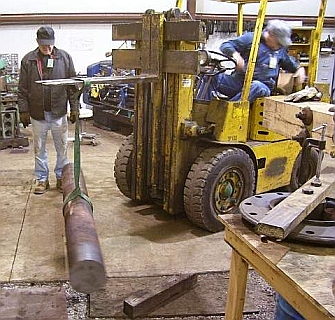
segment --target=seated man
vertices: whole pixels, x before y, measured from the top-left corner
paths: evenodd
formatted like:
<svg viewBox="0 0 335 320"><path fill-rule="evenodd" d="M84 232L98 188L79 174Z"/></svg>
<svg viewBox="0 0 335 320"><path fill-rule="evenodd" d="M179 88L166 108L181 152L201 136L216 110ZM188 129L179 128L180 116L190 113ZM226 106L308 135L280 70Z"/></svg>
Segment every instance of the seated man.
<svg viewBox="0 0 335 320"><path fill-rule="evenodd" d="M305 69L299 65L293 57L289 56L286 49L291 43L291 29L284 20L270 20L262 33L255 67L248 100L252 103L256 98L260 97L269 96L275 88L280 67L284 70L295 74L297 84L304 83L306 76ZM237 61L236 70L231 75L222 73L217 76L217 91L221 94L225 95L232 101L239 101L241 98L241 93L243 86L245 74L253 39L254 32L248 32L235 39L222 43L220 49L224 54L233 58Z"/></svg>

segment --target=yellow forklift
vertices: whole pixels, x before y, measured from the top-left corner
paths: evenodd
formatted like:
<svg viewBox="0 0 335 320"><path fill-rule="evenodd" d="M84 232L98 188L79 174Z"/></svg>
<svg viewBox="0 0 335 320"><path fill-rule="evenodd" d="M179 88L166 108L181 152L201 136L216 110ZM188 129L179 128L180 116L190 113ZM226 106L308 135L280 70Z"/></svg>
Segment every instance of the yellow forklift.
<svg viewBox="0 0 335 320"><path fill-rule="evenodd" d="M135 110L133 122L133 133L127 137L118 151L114 167L114 173L117 185L123 194L137 202L158 204L171 215L177 215L185 212L190 221L203 228L212 232L220 231L224 227L217 218L219 214L236 213L242 200L253 195L285 187L293 191L314 175L316 170L318 153L314 150L304 165L304 182L299 179L302 149L299 142L272 132L262 126L262 113L263 99L258 99L250 106L248 98L268 1L231 0L226 2L238 3L238 33L242 33L243 17L243 5L247 3L259 3L259 10L255 28L254 37L241 100L236 102L221 100L204 101L196 98L196 82L202 68L207 67L215 61L224 69L230 69L233 61L225 56L213 59L211 53L204 58L204 50L199 50L206 41L206 32L204 24L200 21L195 21L177 7L162 13L156 13L152 10L147 10L141 22L113 25L113 40L135 41L135 49L122 49L112 50L113 68L135 69L137 75L156 75L158 80L151 82L137 83L135 89ZM322 0L314 40L314 64L317 65L318 45L323 22L326 0ZM315 79L316 67L310 67L309 72L309 80L313 83Z"/></svg>

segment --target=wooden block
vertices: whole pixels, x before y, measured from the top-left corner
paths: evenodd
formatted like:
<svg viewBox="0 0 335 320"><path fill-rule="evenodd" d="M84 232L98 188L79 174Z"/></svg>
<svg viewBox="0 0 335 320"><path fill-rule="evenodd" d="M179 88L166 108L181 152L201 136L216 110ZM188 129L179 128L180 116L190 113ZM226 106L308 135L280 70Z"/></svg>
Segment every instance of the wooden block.
<svg viewBox="0 0 335 320"><path fill-rule="evenodd" d="M164 41L181 41L202 42L206 42L206 31L205 33L206 28L203 22L196 20L189 20L185 21L166 21L164 27Z"/></svg>
<svg viewBox="0 0 335 320"><path fill-rule="evenodd" d="M331 192L335 190L335 168L331 167L327 167L321 172L320 179L323 184L319 187L315 187L311 186L311 182L315 179L313 178L306 183L278 204L270 211L268 215L261 219L256 226L256 233L264 235L274 238L283 239L309 215ZM313 192L313 194L306 194L301 191L309 187Z"/></svg>
<svg viewBox="0 0 335 320"><path fill-rule="evenodd" d="M183 292L193 286L197 281L197 275L193 274L194 275L185 275L175 276L170 279L162 284L146 290L141 290L132 295L124 300L124 313L125 313L132 318L142 315L144 315L153 310L161 306L171 298Z"/></svg>
<svg viewBox="0 0 335 320"><path fill-rule="evenodd" d="M322 102L313 101L299 102L301 103L285 102L284 100L286 96L274 96L264 98L263 115L263 126L270 130L287 137L287 138L291 138L299 133L303 127L303 123L295 116L305 107L309 107L313 113L313 128L317 128L325 123L327 124L326 133L326 151L332 151L332 137L334 130L333 112L328 111L330 107L335 105ZM316 139L320 139L321 131L322 130L312 133L312 137Z"/></svg>
<svg viewBox="0 0 335 320"><path fill-rule="evenodd" d="M142 23L140 22L136 22L134 23L130 23L114 24L112 27L112 39L116 41L117 40L123 40L127 41L134 40L141 40L142 34Z"/></svg>
<svg viewBox="0 0 335 320"><path fill-rule="evenodd" d="M163 71L169 73L184 74L188 74L197 75L199 72L200 63L199 60L199 52L195 50L167 50L164 52L163 65Z"/></svg>
<svg viewBox="0 0 335 320"><path fill-rule="evenodd" d="M114 49L113 51L112 49L113 63L113 68L119 68L134 69L141 68L141 55L140 50L130 49Z"/></svg>
<svg viewBox="0 0 335 320"><path fill-rule="evenodd" d="M194 50L165 50L163 53L163 61L162 72L182 74L191 74L195 75L199 73L199 55L198 51ZM142 69L147 66L145 65L143 56L140 50L130 49L115 49L112 51L113 61L113 68Z"/></svg>

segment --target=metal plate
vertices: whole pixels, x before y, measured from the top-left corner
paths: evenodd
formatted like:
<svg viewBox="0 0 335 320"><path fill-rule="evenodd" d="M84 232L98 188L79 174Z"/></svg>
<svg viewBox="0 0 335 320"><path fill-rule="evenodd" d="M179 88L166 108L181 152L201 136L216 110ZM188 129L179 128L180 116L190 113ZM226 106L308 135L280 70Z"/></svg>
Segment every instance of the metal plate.
<svg viewBox="0 0 335 320"><path fill-rule="evenodd" d="M297 227L292 231L288 237L290 239L308 243L335 246L335 225L334 221L335 213L335 199L331 198L326 198L323 202L319 204L313 212ZM270 210L284 199L291 194L288 192L278 192L274 193L267 193L255 195L242 201L239 207L243 218L255 226L264 217L268 214Z"/></svg>

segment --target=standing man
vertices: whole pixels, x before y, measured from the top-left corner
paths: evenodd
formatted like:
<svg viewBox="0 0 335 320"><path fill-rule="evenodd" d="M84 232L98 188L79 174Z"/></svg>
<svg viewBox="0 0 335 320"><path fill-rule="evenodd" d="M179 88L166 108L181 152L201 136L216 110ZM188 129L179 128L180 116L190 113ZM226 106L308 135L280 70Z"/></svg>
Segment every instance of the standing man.
<svg viewBox="0 0 335 320"><path fill-rule="evenodd" d="M275 88L280 69L293 73L297 80L297 84L302 84L305 80L306 76L304 68L300 67L294 58L288 55L287 48L291 43L291 28L284 20L270 20L263 31L260 42L252 81L248 100L252 103L256 98L270 95ZM220 47L221 52L235 59L237 64L236 71L230 75L222 73L218 75L217 82L217 91L222 94L227 96L232 101L239 101L241 97L246 69L248 62L254 34L253 32L248 32L235 39L222 43Z"/></svg>
<svg viewBox="0 0 335 320"><path fill-rule="evenodd" d="M52 136L57 156L56 164L54 170L57 181L56 188L62 192L62 169L69 161L67 155L68 124L67 119L67 107L69 101L71 113L70 118L71 122L75 122L75 112L79 103L78 98L70 86L43 86L36 80L47 80L69 78L76 76L74 65L71 56L65 51L54 46L55 39L53 27L47 26L42 26L37 31L37 38L38 48L26 54L23 58L21 62L18 93L18 103L21 121L25 127L31 122L32 126L35 160L35 172L36 182L34 192L36 194L43 194L50 188L49 181L49 170L46 146L47 134L50 129Z"/></svg>

